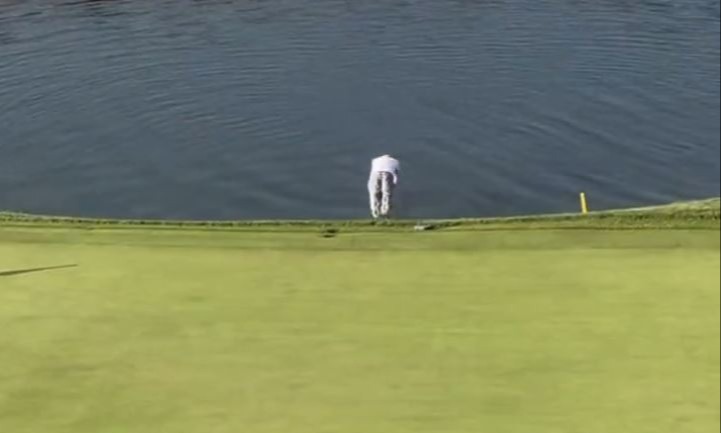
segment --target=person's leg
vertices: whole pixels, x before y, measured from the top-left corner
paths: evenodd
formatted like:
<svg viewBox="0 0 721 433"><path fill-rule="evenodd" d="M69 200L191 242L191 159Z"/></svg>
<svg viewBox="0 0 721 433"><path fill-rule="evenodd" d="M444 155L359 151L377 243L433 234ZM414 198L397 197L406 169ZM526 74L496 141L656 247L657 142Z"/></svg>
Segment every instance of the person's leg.
<svg viewBox="0 0 721 433"><path fill-rule="evenodd" d="M380 216L381 205L382 195L381 180L380 176L374 176L368 181L368 186L369 198L371 214L374 219Z"/></svg>
<svg viewBox="0 0 721 433"><path fill-rule="evenodd" d="M383 172L381 179L381 188L382 194L380 214L385 217L389 216L392 209L393 191L394 187L392 174Z"/></svg>

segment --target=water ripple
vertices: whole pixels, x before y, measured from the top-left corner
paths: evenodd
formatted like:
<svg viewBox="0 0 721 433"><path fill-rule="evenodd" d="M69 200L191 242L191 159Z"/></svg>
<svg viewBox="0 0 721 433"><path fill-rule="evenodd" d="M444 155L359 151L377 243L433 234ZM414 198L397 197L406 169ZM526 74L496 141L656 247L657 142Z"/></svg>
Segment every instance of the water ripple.
<svg viewBox="0 0 721 433"><path fill-rule="evenodd" d="M145 3L138 0L0 0L0 208L35 212L106 216L194 218L357 217L366 215L365 181L370 158L379 153L396 152L404 163L399 209L404 217L436 217L508 214L575 210L578 190L589 191L596 209L719 194L719 8L717 0L569 1L493 0L397 0L374 2L272 0L264 2L166 0Z"/></svg>

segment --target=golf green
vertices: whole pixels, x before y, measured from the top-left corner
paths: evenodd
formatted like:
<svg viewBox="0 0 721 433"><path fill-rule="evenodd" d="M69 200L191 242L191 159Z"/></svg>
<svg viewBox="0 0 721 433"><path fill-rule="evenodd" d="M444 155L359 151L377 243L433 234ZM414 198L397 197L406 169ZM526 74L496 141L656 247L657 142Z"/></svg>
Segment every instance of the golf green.
<svg viewBox="0 0 721 433"><path fill-rule="evenodd" d="M329 238L315 232L194 231L185 230L42 228L0 227L0 431L11 433L240 433L419 433L580 433L707 433L719 430L719 230L485 230L340 232Z"/></svg>

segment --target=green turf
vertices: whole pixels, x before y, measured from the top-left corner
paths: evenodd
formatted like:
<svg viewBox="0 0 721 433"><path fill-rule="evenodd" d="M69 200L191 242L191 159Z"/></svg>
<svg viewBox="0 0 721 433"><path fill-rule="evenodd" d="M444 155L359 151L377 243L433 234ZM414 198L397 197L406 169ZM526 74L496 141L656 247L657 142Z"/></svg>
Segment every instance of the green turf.
<svg viewBox="0 0 721 433"><path fill-rule="evenodd" d="M334 238L323 238L320 232L279 233L198 231L44 229L0 226L0 432L15 433L420 433L676 433L706 433L719 431L719 230L516 230L358 233L340 231ZM64 264L76 267L21 272Z"/></svg>

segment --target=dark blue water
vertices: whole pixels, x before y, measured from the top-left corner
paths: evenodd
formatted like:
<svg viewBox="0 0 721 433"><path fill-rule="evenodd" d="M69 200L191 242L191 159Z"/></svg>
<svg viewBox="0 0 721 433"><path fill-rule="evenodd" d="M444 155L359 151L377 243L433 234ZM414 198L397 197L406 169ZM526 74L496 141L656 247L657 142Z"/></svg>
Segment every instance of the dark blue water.
<svg viewBox="0 0 721 433"><path fill-rule="evenodd" d="M577 192L587 191L592 208L607 208L720 195L719 0L389 0L370 2L334 0L188 0L122 1L0 0L0 208L38 213L117 217L238 218L367 217L365 183L371 157L393 152L403 163L399 216L419 218L496 215L577 210Z"/></svg>

